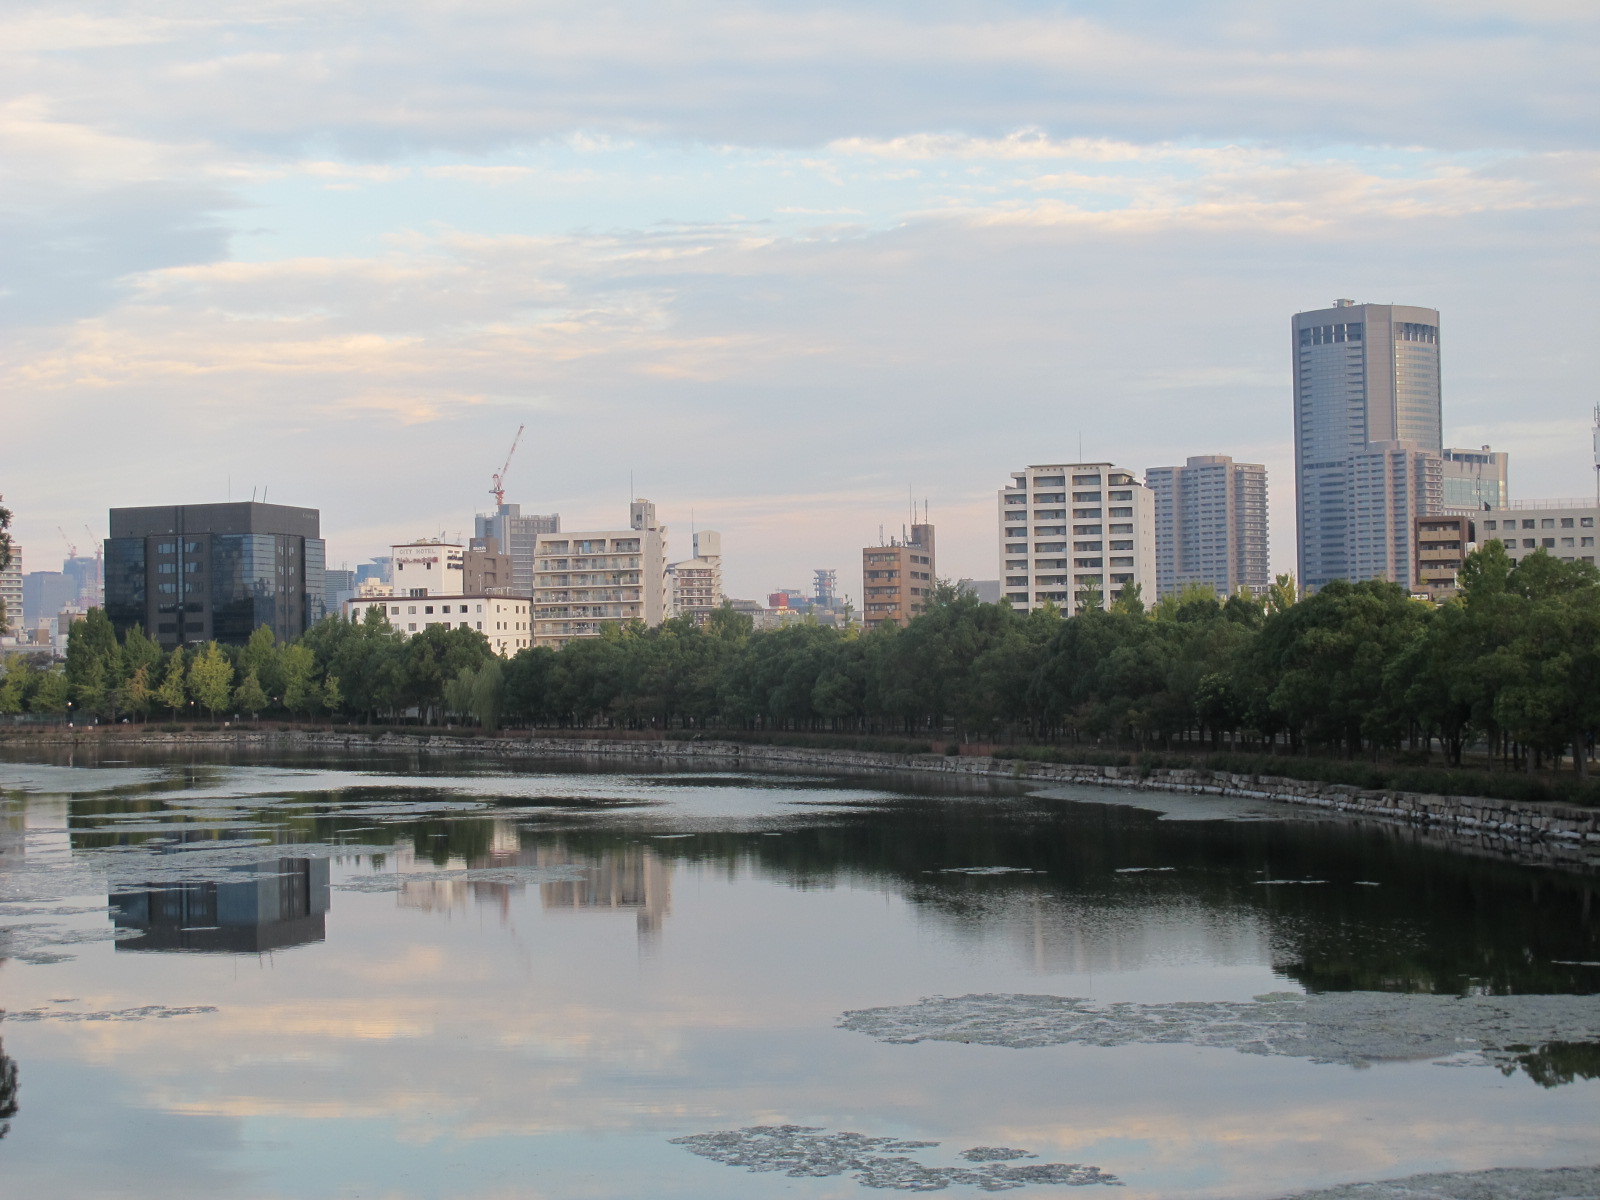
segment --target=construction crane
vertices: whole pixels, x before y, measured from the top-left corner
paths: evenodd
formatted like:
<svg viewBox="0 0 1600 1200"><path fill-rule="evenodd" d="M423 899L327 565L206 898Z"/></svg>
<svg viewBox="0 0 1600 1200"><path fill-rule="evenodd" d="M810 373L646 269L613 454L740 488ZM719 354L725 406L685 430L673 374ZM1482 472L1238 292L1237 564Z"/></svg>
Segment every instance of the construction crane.
<svg viewBox="0 0 1600 1200"><path fill-rule="evenodd" d="M504 492L503 481L509 467L510 462L525 429L524 425L520 424L500 471L493 474L491 492L495 496L497 512L504 502Z"/></svg>
<svg viewBox="0 0 1600 1200"><path fill-rule="evenodd" d="M77 557L77 549L76 545L68 536L62 528L58 525L58 532L67 546L69 560Z"/></svg>

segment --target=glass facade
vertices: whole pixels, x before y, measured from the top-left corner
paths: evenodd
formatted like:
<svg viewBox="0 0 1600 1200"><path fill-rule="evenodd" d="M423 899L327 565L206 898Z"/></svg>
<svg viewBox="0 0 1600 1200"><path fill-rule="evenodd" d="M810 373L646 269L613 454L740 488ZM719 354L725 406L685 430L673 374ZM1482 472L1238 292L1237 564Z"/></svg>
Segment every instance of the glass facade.
<svg viewBox="0 0 1600 1200"><path fill-rule="evenodd" d="M250 503L111 510L113 537L107 541L107 614L119 632L139 624L164 647L210 640L241 645L261 626L269 627L281 642L296 638L325 615L325 543L317 536L319 515L313 510Z"/></svg>

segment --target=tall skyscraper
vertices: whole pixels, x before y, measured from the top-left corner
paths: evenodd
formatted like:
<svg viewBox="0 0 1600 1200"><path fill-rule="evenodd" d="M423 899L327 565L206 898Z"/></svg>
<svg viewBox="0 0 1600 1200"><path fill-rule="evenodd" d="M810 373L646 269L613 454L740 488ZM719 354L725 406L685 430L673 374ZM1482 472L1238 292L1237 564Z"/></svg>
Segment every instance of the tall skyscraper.
<svg viewBox="0 0 1600 1200"><path fill-rule="evenodd" d="M1155 583L1154 499L1152 493L1126 470L1103 462L1034 465L1013 473L1012 483L998 492L1002 597L1023 613L1050 603L1068 612L1075 611L1081 595L1097 594L1106 605L1128 583L1138 584L1146 601L1152 600Z"/></svg>
<svg viewBox="0 0 1600 1200"><path fill-rule="evenodd" d="M109 538L105 543L106 613L119 633L137 624L164 647L211 640L243 645L260 625L270 627L281 642L298 637L325 615L325 543L320 539L318 510L252 502L111 509Z"/></svg>
<svg viewBox="0 0 1600 1200"><path fill-rule="evenodd" d="M1443 449L1439 359L1439 320L1437 310L1407 306L1360 304L1341 299L1331 308L1299 313L1291 320L1294 379L1299 580L1302 586L1317 588L1334 579L1362 579L1355 553L1358 545L1390 530L1392 511L1378 507L1369 494L1357 518L1352 457L1374 443L1394 443L1439 457ZM1408 583L1408 576L1389 576Z"/></svg>
<svg viewBox="0 0 1600 1200"><path fill-rule="evenodd" d="M1185 466L1149 468L1146 473L1146 485L1154 495L1156 587L1161 598L1195 583L1212 588L1224 599L1243 586L1260 595L1270 583L1266 468L1260 464L1237 463L1227 455L1189 457Z"/></svg>

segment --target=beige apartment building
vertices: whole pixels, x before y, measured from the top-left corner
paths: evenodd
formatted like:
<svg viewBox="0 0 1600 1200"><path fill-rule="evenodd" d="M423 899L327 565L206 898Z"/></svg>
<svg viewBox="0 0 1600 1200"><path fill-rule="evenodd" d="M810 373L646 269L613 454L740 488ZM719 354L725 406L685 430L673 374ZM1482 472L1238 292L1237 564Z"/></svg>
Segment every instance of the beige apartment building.
<svg viewBox="0 0 1600 1200"><path fill-rule="evenodd" d="M1154 494L1127 470L1107 462L1034 465L1012 474L1012 483L998 492L1000 558L1002 598L1024 613L1051 603L1069 613L1077 609L1080 595L1097 591L1104 606L1128 583L1139 585L1146 604L1156 595Z"/></svg>
<svg viewBox="0 0 1600 1200"><path fill-rule="evenodd" d="M935 585L935 536L933 524L913 524L905 541L890 539L889 544L863 548L863 593L862 616L865 628L870 631L886 624L904 625L926 608L927 600Z"/></svg>
<svg viewBox="0 0 1600 1200"><path fill-rule="evenodd" d="M669 590L672 615L688 617L698 625L704 625L709 617L723 603L722 578L722 558L720 534L715 531L706 530L693 533L693 558L668 565Z"/></svg>
<svg viewBox="0 0 1600 1200"><path fill-rule="evenodd" d="M666 528L657 523L655 506L645 499L632 502L629 529L539 534L534 546L533 603L534 645L558 648L576 639L599 636L606 625L621 626L638 620L651 627L660 624L670 612L666 563Z"/></svg>

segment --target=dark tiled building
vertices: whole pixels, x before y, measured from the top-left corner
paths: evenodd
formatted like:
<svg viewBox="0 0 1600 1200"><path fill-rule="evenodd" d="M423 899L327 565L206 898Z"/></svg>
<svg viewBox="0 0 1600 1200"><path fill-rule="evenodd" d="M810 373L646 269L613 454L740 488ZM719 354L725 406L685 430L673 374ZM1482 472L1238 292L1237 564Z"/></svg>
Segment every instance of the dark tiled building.
<svg viewBox="0 0 1600 1200"><path fill-rule="evenodd" d="M111 509L109 538L105 544L106 613L119 633L138 624L164 647L207 640L243 645L258 626L270 627L280 641L296 638L324 616L325 553L318 510L252 502Z"/></svg>

